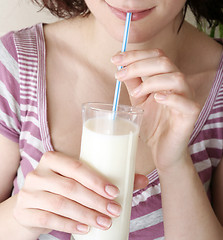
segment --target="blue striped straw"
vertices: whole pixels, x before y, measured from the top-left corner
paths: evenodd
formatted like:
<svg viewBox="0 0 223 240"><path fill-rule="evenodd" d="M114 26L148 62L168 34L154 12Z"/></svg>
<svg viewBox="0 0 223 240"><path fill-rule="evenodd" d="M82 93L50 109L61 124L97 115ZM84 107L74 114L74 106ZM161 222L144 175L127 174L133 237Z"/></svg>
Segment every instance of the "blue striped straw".
<svg viewBox="0 0 223 240"><path fill-rule="evenodd" d="M123 39L122 48L121 52L125 52L126 50L126 48L128 40L129 31L131 19L132 13L128 12L127 11L126 18L125 27ZM121 82L117 80L116 81L116 85L114 98L113 105L113 112L116 112L117 110L118 105L119 101L119 98L121 86ZM124 67L122 66L120 66L119 65L118 70L120 70ZM115 117L115 113L113 116L113 120Z"/></svg>

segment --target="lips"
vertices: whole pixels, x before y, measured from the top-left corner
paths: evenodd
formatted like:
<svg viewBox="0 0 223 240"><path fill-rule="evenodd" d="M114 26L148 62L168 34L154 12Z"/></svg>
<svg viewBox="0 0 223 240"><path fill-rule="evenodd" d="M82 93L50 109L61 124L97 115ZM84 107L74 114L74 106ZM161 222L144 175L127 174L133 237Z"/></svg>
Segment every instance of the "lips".
<svg viewBox="0 0 223 240"><path fill-rule="evenodd" d="M149 9L139 10L127 10L116 8L111 6L107 3L108 6L112 12L112 13L116 15L119 19L124 20L126 19L126 16L127 12L132 12L132 19L130 20L135 21L142 19L147 16L147 15L151 13L151 12L155 7Z"/></svg>

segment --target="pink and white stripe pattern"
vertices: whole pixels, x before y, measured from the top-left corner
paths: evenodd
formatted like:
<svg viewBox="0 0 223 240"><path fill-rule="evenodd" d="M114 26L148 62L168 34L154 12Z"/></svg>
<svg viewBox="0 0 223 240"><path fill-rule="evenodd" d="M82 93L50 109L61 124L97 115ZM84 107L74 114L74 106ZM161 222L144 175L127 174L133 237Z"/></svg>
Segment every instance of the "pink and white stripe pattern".
<svg viewBox="0 0 223 240"><path fill-rule="evenodd" d="M45 75L46 71L45 66L45 44L42 24L37 25L17 32L11 32L0 39L0 133L13 141L18 142L20 147L21 160L16 177L14 181L14 194L18 192L24 184L24 179L29 172L36 168L44 152L53 150L50 137L47 121L46 82ZM204 107L197 122L189 143L189 149L195 166L211 200L209 185L213 170L219 163L222 157L223 145L223 57L222 57L214 83ZM144 189L134 192L133 197L129 240L164 240L164 235L160 184L157 171L155 170L147 176L150 182L148 186ZM53 231L49 234L40 236L39 240L70 240L70 235L65 233Z"/></svg>

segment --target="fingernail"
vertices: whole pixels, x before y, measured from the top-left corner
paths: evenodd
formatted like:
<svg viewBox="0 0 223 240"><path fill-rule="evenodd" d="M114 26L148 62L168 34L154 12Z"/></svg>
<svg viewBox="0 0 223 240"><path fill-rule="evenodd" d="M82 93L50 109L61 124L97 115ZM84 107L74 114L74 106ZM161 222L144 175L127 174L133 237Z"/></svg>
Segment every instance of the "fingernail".
<svg viewBox="0 0 223 240"><path fill-rule="evenodd" d="M127 69L125 68L123 68L117 72L116 73L115 75L116 79L123 78L125 75L126 77Z"/></svg>
<svg viewBox="0 0 223 240"><path fill-rule="evenodd" d="M138 95L139 95L140 91L141 93L142 87L141 85L139 86L133 90L130 94L130 95L134 97Z"/></svg>
<svg viewBox="0 0 223 240"><path fill-rule="evenodd" d="M86 225L78 224L76 227L78 231L84 233L88 233L90 229L90 227Z"/></svg>
<svg viewBox="0 0 223 240"><path fill-rule="evenodd" d="M121 206L117 204L113 203L109 203L107 206L107 208L108 212L109 212L113 215L118 217L119 215L120 217L121 210Z"/></svg>
<svg viewBox="0 0 223 240"><path fill-rule="evenodd" d="M96 220L98 225L102 227L107 229L111 226L112 222L110 218L105 217L101 216L98 216Z"/></svg>
<svg viewBox="0 0 223 240"><path fill-rule="evenodd" d="M111 60L112 63L120 63L122 61L123 57L122 55L116 55L112 57Z"/></svg>
<svg viewBox="0 0 223 240"><path fill-rule="evenodd" d="M110 196L116 198L119 194L119 189L116 187L112 185L106 185L105 188L106 193Z"/></svg>
<svg viewBox="0 0 223 240"><path fill-rule="evenodd" d="M164 94L158 93L155 93L154 96L155 100L160 101L162 101L166 99L168 97Z"/></svg>

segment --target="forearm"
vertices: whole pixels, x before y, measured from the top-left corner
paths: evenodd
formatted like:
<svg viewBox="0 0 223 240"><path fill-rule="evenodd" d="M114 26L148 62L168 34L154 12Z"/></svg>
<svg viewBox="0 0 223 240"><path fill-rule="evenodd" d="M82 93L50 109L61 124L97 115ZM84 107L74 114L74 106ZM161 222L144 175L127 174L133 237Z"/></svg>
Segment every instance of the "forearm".
<svg viewBox="0 0 223 240"><path fill-rule="evenodd" d="M164 220L165 239L168 240L189 240L211 240L209 239L222 240L223 232L221 225L218 221L213 211L204 188L196 171L190 158L185 161L181 161L181 163L170 170L159 172L162 195L162 201Z"/></svg>
<svg viewBox="0 0 223 240"><path fill-rule="evenodd" d="M38 234L35 233L30 230L29 230L18 223L13 216L13 207L16 201L16 196L14 196L5 201L0 204L0 234L1 238L9 240L35 240L38 238Z"/></svg>

